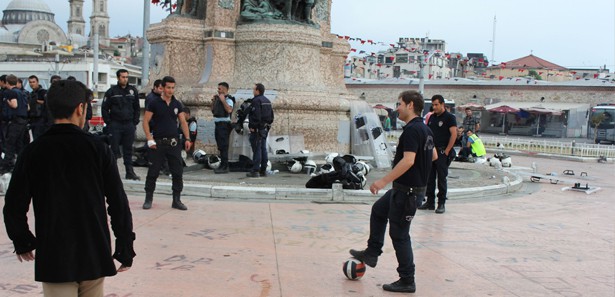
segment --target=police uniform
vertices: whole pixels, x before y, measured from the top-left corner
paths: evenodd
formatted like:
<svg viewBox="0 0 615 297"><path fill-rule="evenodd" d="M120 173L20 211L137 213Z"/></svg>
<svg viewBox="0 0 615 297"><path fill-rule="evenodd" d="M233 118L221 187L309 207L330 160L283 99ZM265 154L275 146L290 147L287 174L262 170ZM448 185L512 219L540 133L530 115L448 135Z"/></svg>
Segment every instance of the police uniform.
<svg viewBox="0 0 615 297"><path fill-rule="evenodd" d="M45 132L50 126L48 111L46 109L46 103L40 104L36 101L46 101L46 94L47 90L39 86L40 87L36 89L31 92L29 116L30 124L32 132L33 139L37 138Z"/></svg>
<svg viewBox="0 0 615 297"><path fill-rule="evenodd" d="M139 178L134 174L132 162L133 146L135 138L136 126L139 122L140 112L140 107L137 89L131 85L126 85L124 88L119 85L115 85L108 90L105 94L101 109L103 119L108 126L108 130L111 134L111 148L116 156L120 157L120 144L122 149L123 162L126 168L126 178L137 179Z"/></svg>
<svg viewBox="0 0 615 297"><path fill-rule="evenodd" d="M443 207L447 198L447 184L448 168L451 161L455 158L456 154L455 150L452 147L448 156L444 153L451 137L450 128L457 126L456 117L447 111L444 111L442 114L438 115L434 113L430 116L428 125L434 136L434 142L438 155L438 159L434 161L433 168L430 175L426 193L427 201L420 209L435 209L435 195L436 179L437 177L438 193L438 205Z"/></svg>
<svg viewBox="0 0 615 297"><path fill-rule="evenodd" d="M422 203L425 192L429 174L431 170L434 144L432 131L423 123L422 117L414 117L404 128L399 140L394 160L393 167L402 160L405 152L412 152L416 154L413 166L393 182L392 188L376 201L372 207L370 219L370 236L365 254L372 257L377 257L382 254L387 222L389 223L389 232L395 251L398 263L397 270L400 278L412 283L414 282L415 269L409 231L411 222L416 212L417 207Z"/></svg>
<svg viewBox="0 0 615 297"><path fill-rule="evenodd" d="M20 152L24 145L24 135L27 129L27 106L28 102L25 93L15 87L11 89L7 89L3 92L2 113L4 142L4 146L3 150L5 155L1 163L1 169L3 173L12 171L16 155ZM17 108L12 108L8 105L10 100L17 100Z"/></svg>
<svg viewBox="0 0 615 297"><path fill-rule="evenodd" d="M253 166L249 175L253 177L257 174L261 176L265 176L268 159L266 140L274 118L274 114L270 100L263 95L259 95L252 100L251 109L248 116L249 120L248 126L252 130L250 134L249 139L253 153Z"/></svg>
<svg viewBox="0 0 615 297"><path fill-rule="evenodd" d="M168 159L168 164L172 177L172 189L174 202L179 199L183 186L183 162L181 156L182 143L178 139L177 127L179 122L178 118L184 107L173 95L168 105L161 97L153 98L147 105L146 111L152 112L152 120L156 125L155 129L152 133L156 145L156 149L150 149L148 153L148 158L151 163L148 170L145 184L146 200L151 203L159 174L164 161Z"/></svg>
<svg viewBox="0 0 615 297"><path fill-rule="evenodd" d="M223 103L216 99L213 106L212 111L214 117L215 129L215 137L220 156L221 162L220 167L215 170L216 173L224 173L228 172L228 154L230 137L231 129L232 130L230 113L226 112ZM227 104L232 108L234 107L234 98L227 94L225 98Z"/></svg>

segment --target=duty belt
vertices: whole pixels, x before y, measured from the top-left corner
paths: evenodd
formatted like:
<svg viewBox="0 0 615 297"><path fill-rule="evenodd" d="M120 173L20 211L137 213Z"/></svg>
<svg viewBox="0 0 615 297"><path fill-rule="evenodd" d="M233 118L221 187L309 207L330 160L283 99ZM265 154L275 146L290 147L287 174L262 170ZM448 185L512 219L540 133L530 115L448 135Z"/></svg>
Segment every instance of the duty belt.
<svg viewBox="0 0 615 297"><path fill-rule="evenodd" d="M169 145L173 147L177 146L178 142L177 138L157 138L159 139L155 139L156 143L163 145Z"/></svg>
<svg viewBox="0 0 615 297"><path fill-rule="evenodd" d="M401 192L408 194L424 194L426 191L426 187L411 187L403 185L397 182L393 182L393 184L392 188Z"/></svg>

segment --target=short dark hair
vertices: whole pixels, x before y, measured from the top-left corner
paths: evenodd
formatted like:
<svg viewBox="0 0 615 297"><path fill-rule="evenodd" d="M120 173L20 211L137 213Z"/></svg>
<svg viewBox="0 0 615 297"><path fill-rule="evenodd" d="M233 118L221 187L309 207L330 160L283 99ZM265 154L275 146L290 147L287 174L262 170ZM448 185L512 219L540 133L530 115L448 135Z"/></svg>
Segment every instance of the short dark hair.
<svg viewBox="0 0 615 297"><path fill-rule="evenodd" d="M182 112L187 113L185 114L190 114L191 112L189 108L188 107L184 107L182 110Z"/></svg>
<svg viewBox="0 0 615 297"><path fill-rule="evenodd" d="M82 103L86 103L87 104L90 99L88 95L87 89L84 84L78 81L61 80L53 83L47 93L47 105L53 118L58 119L65 119L70 118L77 106Z"/></svg>
<svg viewBox="0 0 615 297"><path fill-rule="evenodd" d="M259 95L264 95L265 91L265 86L261 83L256 83L255 86L256 89L259 93Z"/></svg>
<svg viewBox="0 0 615 297"><path fill-rule="evenodd" d="M432 102L437 101L439 101L440 104L444 104L445 102L444 97L441 95L434 95L431 99Z"/></svg>
<svg viewBox="0 0 615 297"><path fill-rule="evenodd" d="M126 69L119 69L118 71L117 69L116 76L118 78L119 78L121 73L128 73L128 70Z"/></svg>
<svg viewBox="0 0 615 297"><path fill-rule="evenodd" d="M7 83L12 86L16 86L18 80L16 76L12 74L10 74L6 76L6 83Z"/></svg>
<svg viewBox="0 0 615 297"><path fill-rule="evenodd" d="M72 76L68 76L66 79L66 80L71 81L77 81L76 77Z"/></svg>
<svg viewBox="0 0 615 297"><path fill-rule="evenodd" d="M36 75L32 75L28 77L28 80L33 79L35 79L38 83L39 79Z"/></svg>
<svg viewBox="0 0 615 297"><path fill-rule="evenodd" d="M218 85L218 86L222 86L226 88L227 89L231 88L230 87L228 83L224 82L220 82Z"/></svg>
<svg viewBox="0 0 615 297"><path fill-rule="evenodd" d="M0 77L0 81L6 83L6 79L7 75L1 75Z"/></svg>
<svg viewBox="0 0 615 297"><path fill-rule="evenodd" d="M470 107L466 107L465 110L465 111L470 110L472 109Z"/></svg>
<svg viewBox="0 0 615 297"><path fill-rule="evenodd" d="M165 87L166 85L166 83L176 83L175 79L171 76L165 76L164 78L163 76L162 82L162 86Z"/></svg>
<svg viewBox="0 0 615 297"><path fill-rule="evenodd" d="M23 87L23 80L20 78L18 78L17 81L20 85L21 83Z"/></svg>
<svg viewBox="0 0 615 297"><path fill-rule="evenodd" d="M158 87L162 84L162 80L160 79L156 79L154 82L154 87Z"/></svg>
<svg viewBox="0 0 615 297"><path fill-rule="evenodd" d="M50 78L50 83L53 83L55 79L56 80L61 80L61 76L57 75L52 75Z"/></svg>
<svg viewBox="0 0 615 297"><path fill-rule="evenodd" d="M403 91L398 97L406 104L410 104L411 101L413 104L413 110L416 115L421 115L424 107L424 100L422 96L419 92L415 91Z"/></svg>

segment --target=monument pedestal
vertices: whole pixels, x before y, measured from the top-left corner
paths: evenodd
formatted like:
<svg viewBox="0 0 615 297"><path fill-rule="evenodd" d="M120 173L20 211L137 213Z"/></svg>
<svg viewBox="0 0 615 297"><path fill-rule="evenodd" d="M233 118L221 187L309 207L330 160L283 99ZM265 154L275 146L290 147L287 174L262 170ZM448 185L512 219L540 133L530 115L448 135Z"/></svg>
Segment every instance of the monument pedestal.
<svg viewBox="0 0 615 297"><path fill-rule="evenodd" d="M206 20L200 20L173 16L151 26L148 32L148 39L152 45L150 76L152 80L168 75L175 77L178 83L175 96L192 109L192 113L202 122L198 145L211 153L216 153L213 135L213 126L210 108L211 98L216 92L218 82L226 81L231 85L230 94L240 93L250 95L255 83L263 83L269 92L264 93L274 104L275 120L270 135L303 135L306 150L318 152L333 152L348 153L350 149L349 101L354 99L346 89L343 77L343 67L350 47L347 42L330 33L329 15L330 1L320 4L316 13L319 26L298 23L262 22L238 24L239 6L217 6L215 1L208 1ZM238 99L237 106L242 102Z"/></svg>

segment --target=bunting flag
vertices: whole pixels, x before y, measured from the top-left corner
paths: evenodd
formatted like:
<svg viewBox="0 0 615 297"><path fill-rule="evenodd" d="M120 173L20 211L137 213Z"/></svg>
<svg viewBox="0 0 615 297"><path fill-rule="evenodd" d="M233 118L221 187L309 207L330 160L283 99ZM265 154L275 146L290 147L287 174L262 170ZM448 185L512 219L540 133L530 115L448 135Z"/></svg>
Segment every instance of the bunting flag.
<svg viewBox="0 0 615 297"><path fill-rule="evenodd" d="M356 52L356 49L352 48L351 49L350 51L352 52Z"/></svg>
<svg viewBox="0 0 615 297"><path fill-rule="evenodd" d="M433 75L434 74L429 74L429 79L432 79Z"/></svg>
<svg viewBox="0 0 615 297"><path fill-rule="evenodd" d="M500 67L502 68L506 68L507 63L500 63Z"/></svg>
<svg viewBox="0 0 615 297"><path fill-rule="evenodd" d="M594 79L598 78L599 74L597 74L597 73L593 75L593 77Z"/></svg>
<svg viewBox="0 0 615 297"><path fill-rule="evenodd" d="M367 53L363 50L362 50L358 52L360 53L359 54Z"/></svg>
<svg viewBox="0 0 615 297"><path fill-rule="evenodd" d="M537 74L541 75L545 72L540 72Z"/></svg>
<svg viewBox="0 0 615 297"><path fill-rule="evenodd" d="M570 71L571 74L574 75L578 72L575 71Z"/></svg>
<svg viewBox="0 0 615 297"><path fill-rule="evenodd" d="M500 81L504 79L504 76L499 76L499 79Z"/></svg>

